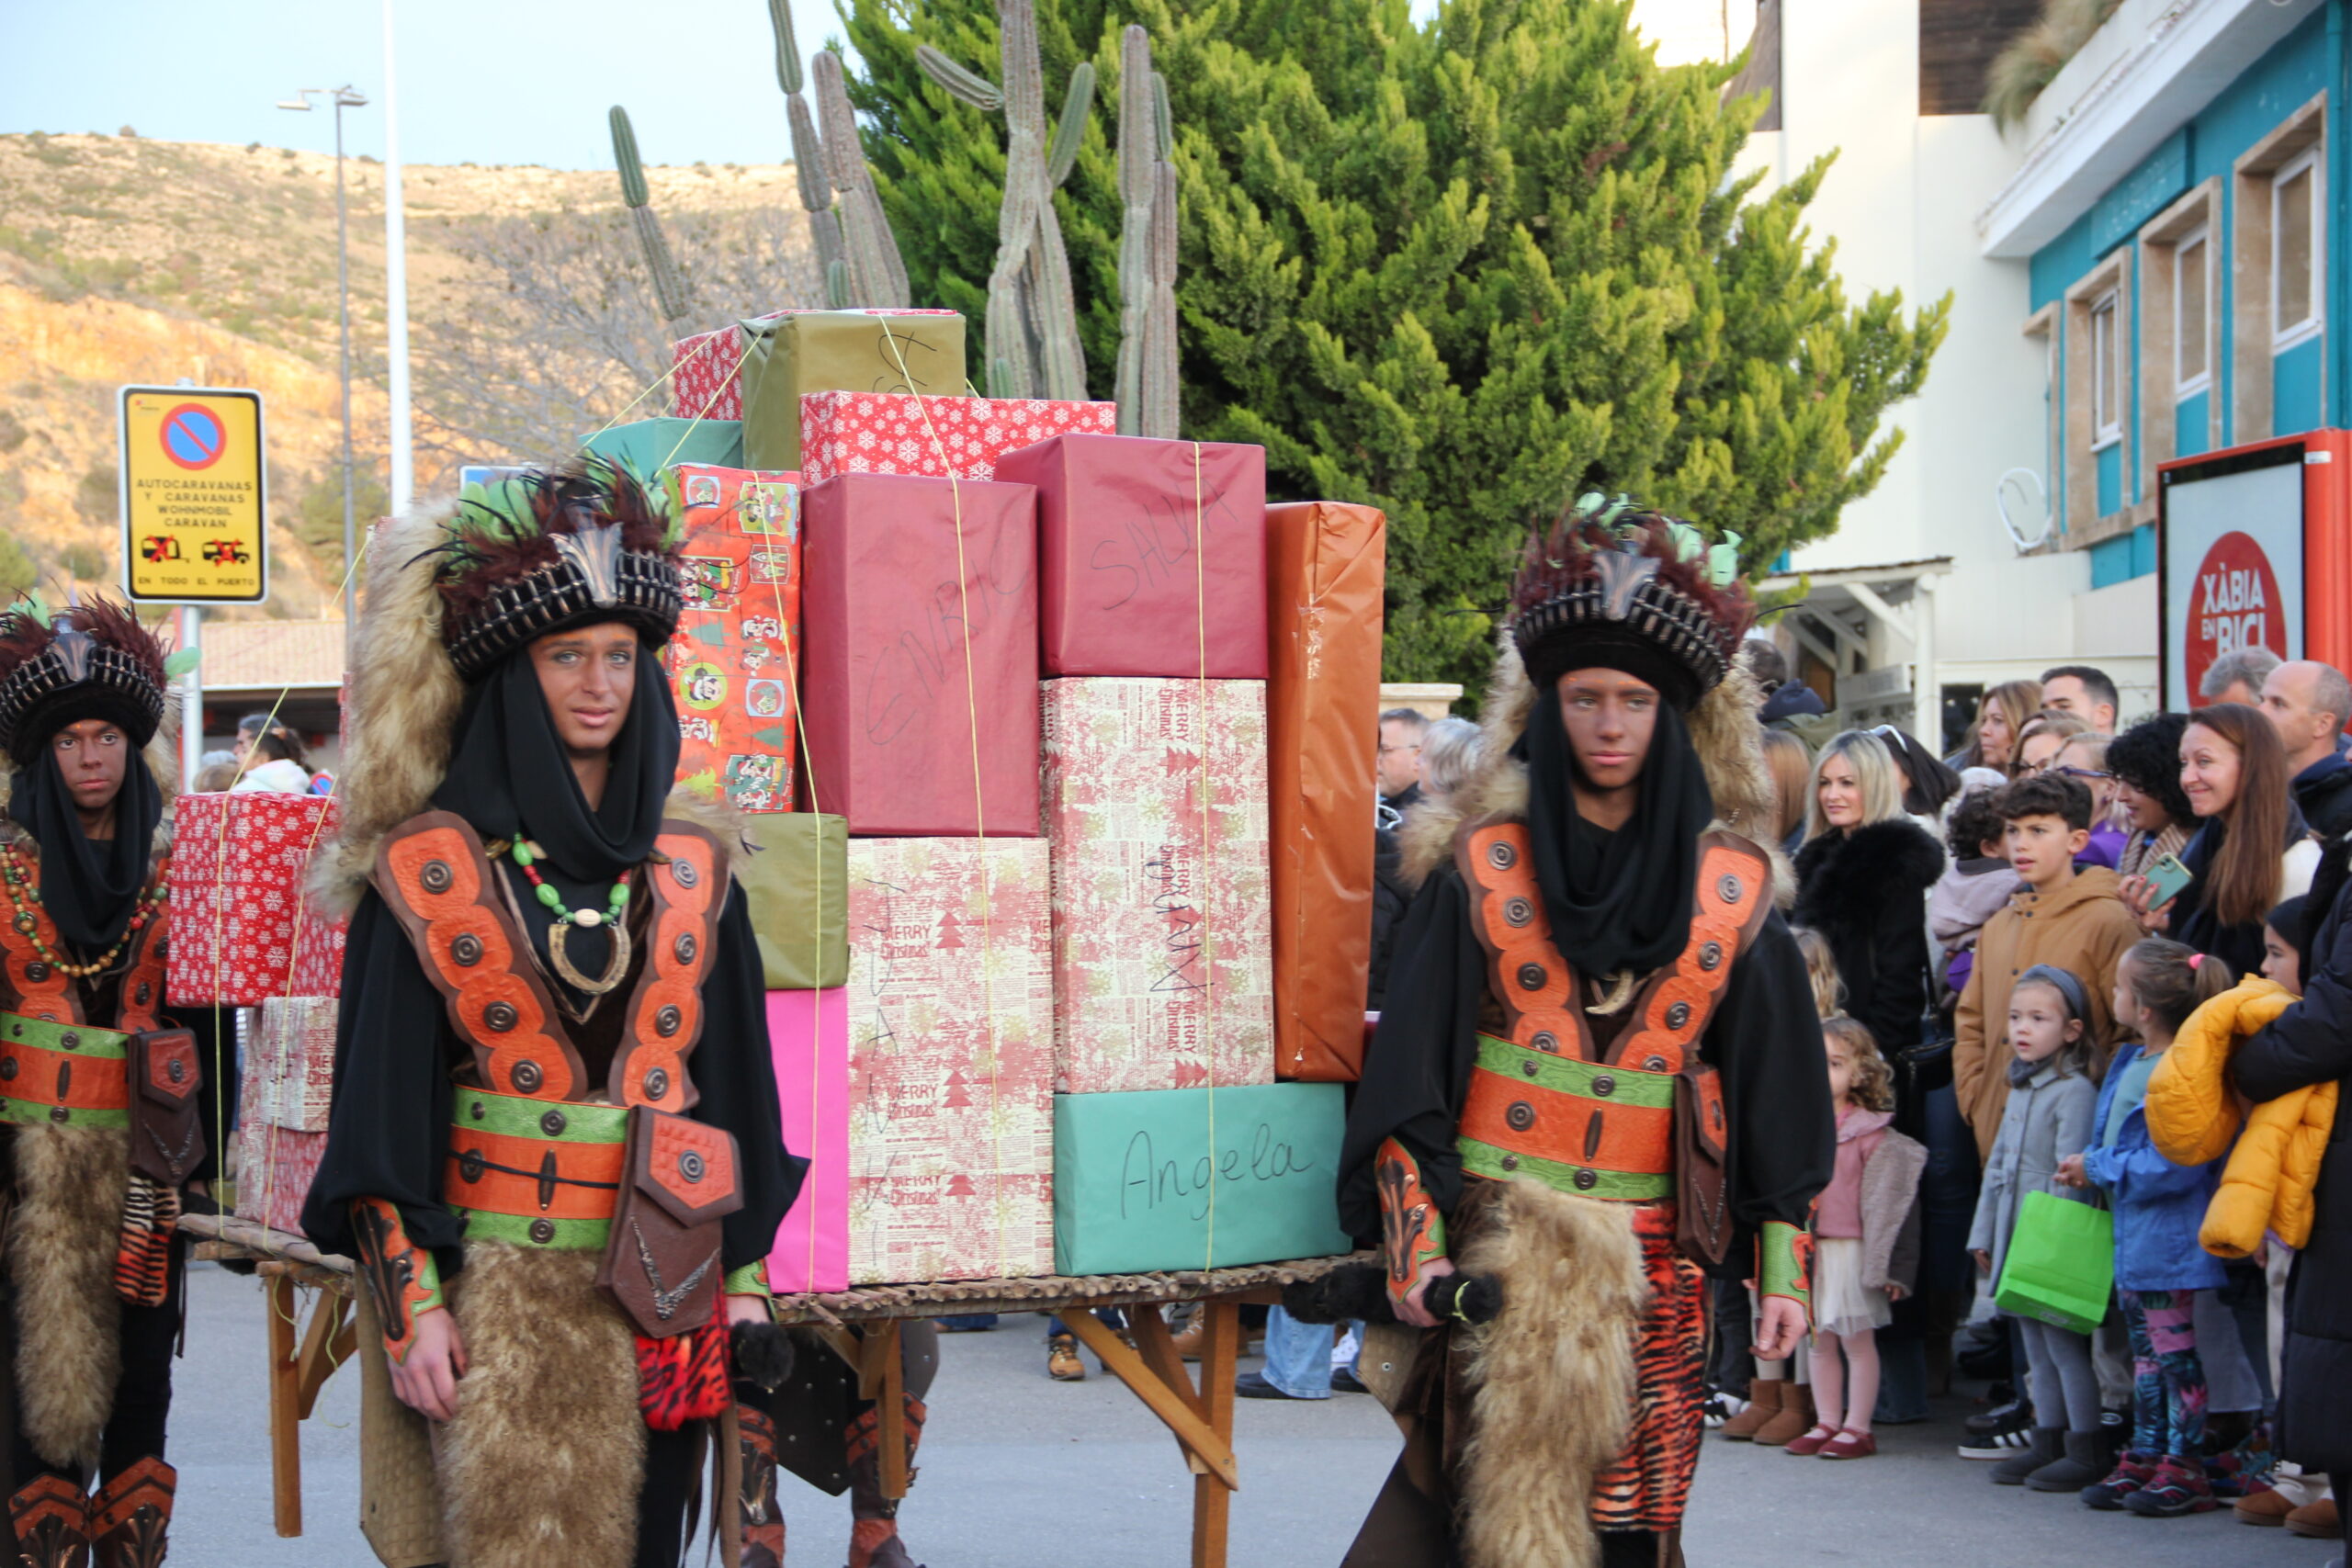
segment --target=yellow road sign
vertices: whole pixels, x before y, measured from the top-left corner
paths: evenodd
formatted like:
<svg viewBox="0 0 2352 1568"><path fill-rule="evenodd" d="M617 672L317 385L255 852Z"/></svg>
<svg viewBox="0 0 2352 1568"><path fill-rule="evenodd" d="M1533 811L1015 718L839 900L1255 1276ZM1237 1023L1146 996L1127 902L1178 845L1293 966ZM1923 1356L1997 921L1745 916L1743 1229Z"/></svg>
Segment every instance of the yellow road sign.
<svg viewBox="0 0 2352 1568"><path fill-rule="evenodd" d="M194 604L259 603L267 593L265 435L262 398L254 390L127 385L120 389L119 442L126 592L132 601Z"/></svg>

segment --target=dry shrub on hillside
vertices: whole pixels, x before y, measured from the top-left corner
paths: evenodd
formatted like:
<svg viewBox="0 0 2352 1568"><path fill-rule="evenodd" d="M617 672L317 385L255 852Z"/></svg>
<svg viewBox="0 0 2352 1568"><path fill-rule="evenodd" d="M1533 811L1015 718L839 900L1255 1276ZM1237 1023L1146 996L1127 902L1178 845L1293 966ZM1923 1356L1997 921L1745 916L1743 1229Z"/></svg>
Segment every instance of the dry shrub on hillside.
<svg viewBox="0 0 2352 1568"><path fill-rule="evenodd" d="M628 214L617 208L453 222L444 243L472 262L471 276L416 328L413 363L421 493L450 479L461 462L549 461L571 450L580 436L616 419L653 417L670 412L669 388L655 385L670 369L669 341ZM822 302L822 289L801 216L775 209L747 211L672 211L664 214L697 320L715 327L737 317Z"/></svg>

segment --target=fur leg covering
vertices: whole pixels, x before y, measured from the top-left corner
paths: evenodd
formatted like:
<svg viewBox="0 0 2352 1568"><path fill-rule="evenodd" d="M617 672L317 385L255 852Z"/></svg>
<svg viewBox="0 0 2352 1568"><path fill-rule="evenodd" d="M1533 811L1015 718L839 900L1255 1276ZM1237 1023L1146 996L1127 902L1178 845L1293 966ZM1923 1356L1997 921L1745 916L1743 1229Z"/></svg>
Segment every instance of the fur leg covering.
<svg viewBox="0 0 2352 1568"><path fill-rule="evenodd" d="M114 1401L120 1371L119 1300L113 1287L113 1269L128 1181L128 1134L121 1130L35 1124L14 1129L16 1199L8 1224L7 1268L15 1295L17 1420L36 1451L51 1463L93 1471L98 1461L100 1437Z"/></svg>
<svg viewBox="0 0 2352 1568"><path fill-rule="evenodd" d="M593 1283L599 1255L592 1250L538 1252L495 1241L466 1247L466 1266L451 1285L452 1309L468 1359L456 1418L445 1427L435 1448L447 1542L456 1568L628 1568L633 1560L646 1444L631 1328L619 1311Z"/></svg>
<svg viewBox="0 0 2352 1568"><path fill-rule="evenodd" d="M1460 1540L1467 1568L1594 1568L1600 1553L1589 1514L1595 1477L1618 1456L1636 1394L1635 1337L1647 1288L1641 1250L1625 1208L1554 1191L1532 1182L1512 1181L1458 1262L1464 1270L1501 1278L1505 1307L1469 1341L1474 1417L1462 1465Z"/></svg>

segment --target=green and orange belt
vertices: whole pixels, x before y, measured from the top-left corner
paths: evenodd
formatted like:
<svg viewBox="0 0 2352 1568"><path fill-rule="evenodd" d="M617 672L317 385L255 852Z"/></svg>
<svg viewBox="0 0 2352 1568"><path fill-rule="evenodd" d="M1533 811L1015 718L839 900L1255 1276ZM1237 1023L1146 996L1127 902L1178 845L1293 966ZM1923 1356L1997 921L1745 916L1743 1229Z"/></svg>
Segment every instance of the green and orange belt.
<svg viewBox="0 0 2352 1568"><path fill-rule="evenodd" d="M1674 1074L1637 1070L1553 1054L1483 1034L1459 1126L1457 1145L1464 1171L1492 1179L1532 1179L1564 1192L1615 1201L1655 1201L1674 1196Z"/></svg>
<svg viewBox="0 0 2352 1568"><path fill-rule="evenodd" d="M127 1129L129 1122L128 1047L131 1036L126 1032L0 1012L0 1122Z"/></svg>
<svg viewBox="0 0 2352 1568"><path fill-rule="evenodd" d="M602 1249L607 1241L624 1174L628 1109L625 1106L537 1100L460 1087L456 1097L444 1200L464 1219L468 1239L492 1239L540 1249Z"/></svg>

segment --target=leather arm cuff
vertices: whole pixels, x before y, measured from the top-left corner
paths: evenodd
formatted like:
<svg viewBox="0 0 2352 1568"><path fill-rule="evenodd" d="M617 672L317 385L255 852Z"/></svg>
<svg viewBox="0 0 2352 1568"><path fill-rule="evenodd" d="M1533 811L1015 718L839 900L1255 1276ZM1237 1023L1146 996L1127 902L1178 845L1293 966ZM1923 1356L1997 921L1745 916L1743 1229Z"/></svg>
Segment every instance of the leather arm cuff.
<svg viewBox="0 0 2352 1568"><path fill-rule="evenodd" d="M360 1198L352 1202L353 1229L357 1244L359 1273L369 1290L381 1322L386 1350L395 1364L402 1363L414 1342L416 1318L445 1304L437 1267L430 1251L414 1245L408 1236L396 1206L380 1198Z"/></svg>
<svg viewBox="0 0 2352 1568"><path fill-rule="evenodd" d="M1764 1224L1758 1241L1758 1279L1760 1295L1783 1297L1797 1302L1810 1317L1814 1239L1807 1229L1783 1222L1769 1221Z"/></svg>
<svg viewBox="0 0 2352 1568"><path fill-rule="evenodd" d="M771 1291L764 1259L758 1259L751 1263L727 1272L722 1282L722 1293L728 1295L749 1295L768 1296Z"/></svg>
<svg viewBox="0 0 2352 1568"><path fill-rule="evenodd" d="M1429 1263L1447 1255L1443 1216L1425 1188L1417 1158L1394 1136L1384 1141L1374 1157L1375 1180L1383 1217L1383 1249L1386 1264L1385 1285L1392 1301L1403 1303L1420 1280Z"/></svg>

